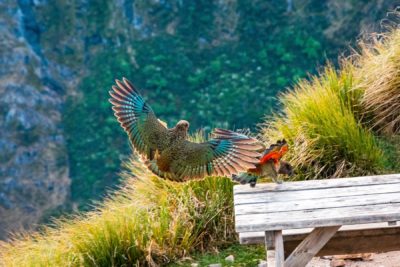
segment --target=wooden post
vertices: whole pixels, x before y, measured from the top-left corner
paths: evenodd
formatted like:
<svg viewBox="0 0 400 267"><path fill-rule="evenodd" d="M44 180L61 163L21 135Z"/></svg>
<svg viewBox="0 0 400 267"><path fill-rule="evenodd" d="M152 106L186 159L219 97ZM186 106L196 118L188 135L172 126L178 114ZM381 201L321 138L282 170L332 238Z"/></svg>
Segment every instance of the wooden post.
<svg viewBox="0 0 400 267"><path fill-rule="evenodd" d="M267 263L268 267L283 267L284 265L284 249L282 231L280 230L278 231L269 231L265 232L265 240L266 254Z"/></svg>
<svg viewBox="0 0 400 267"><path fill-rule="evenodd" d="M266 256L267 266L270 267L274 267L275 265L275 241L274 231L266 231L265 234L265 242Z"/></svg>
<svg viewBox="0 0 400 267"><path fill-rule="evenodd" d="M281 230L277 231L274 231L274 235L275 251L275 266L278 267L284 267L284 261L285 263L284 256L284 248L282 232Z"/></svg>
<svg viewBox="0 0 400 267"><path fill-rule="evenodd" d="M337 231L341 226L331 226L327 227L319 227L314 229L297 247L288 257L285 262L285 267L303 267L307 265L307 264L320 250L331 238Z"/></svg>

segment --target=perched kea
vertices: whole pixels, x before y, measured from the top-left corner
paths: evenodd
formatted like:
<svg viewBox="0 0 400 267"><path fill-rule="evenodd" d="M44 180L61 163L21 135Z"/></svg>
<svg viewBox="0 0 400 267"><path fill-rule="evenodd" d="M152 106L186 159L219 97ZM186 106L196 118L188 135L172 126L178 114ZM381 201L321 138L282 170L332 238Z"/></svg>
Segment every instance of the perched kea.
<svg viewBox="0 0 400 267"><path fill-rule="evenodd" d="M258 179L266 177L272 178L273 181L277 183L281 183L281 180L278 180L278 174L293 175L293 167L289 163L282 160L281 159L288 150L288 143L284 140L279 140L276 144L272 144L269 148L265 150L255 168L251 168L246 171L248 172L241 173L238 175L232 175L232 179L239 182L243 184L250 183L250 186L254 187Z"/></svg>
<svg viewBox="0 0 400 267"><path fill-rule="evenodd" d="M182 120L177 123L175 127L168 129L165 124L157 118L151 107L147 104L138 91L127 79L123 78L123 82L116 80L116 86L112 87L110 102L113 106L114 113L123 128L128 135L131 143L144 160L149 169L160 177L176 181L184 181L196 178L202 178L208 175L227 176L240 173L256 167L262 154L258 152L262 147L258 140L239 133L216 128L212 135L214 139L201 143L195 143L187 140L189 126L189 122Z"/></svg>

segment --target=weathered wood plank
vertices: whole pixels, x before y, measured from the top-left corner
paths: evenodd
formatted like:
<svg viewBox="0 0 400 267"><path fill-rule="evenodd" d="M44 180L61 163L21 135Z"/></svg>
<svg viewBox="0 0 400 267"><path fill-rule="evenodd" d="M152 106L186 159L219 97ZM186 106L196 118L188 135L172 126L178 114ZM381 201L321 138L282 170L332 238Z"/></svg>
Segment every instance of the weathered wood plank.
<svg viewBox="0 0 400 267"><path fill-rule="evenodd" d="M328 209L332 208L345 207L369 205L383 204L400 203L400 191L395 193L369 194L354 196L341 196L333 198L325 198L321 201L316 201L315 199L305 200L298 200L282 202L259 203L235 205L235 214L238 215L250 214L269 213L275 213L279 212L284 213L295 211L315 209Z"/></svg>
<svg viewBox="0 0 400 267"><path fill-rule="evenodd" d="M253 214L239 215L236 216L236 228L237 232L251 232L289 229L293 229L313 227L349 224L358 224L379 222L396 221L400 220L400 203L396 203L394 204L384 204L364 206L344 207L327 209L305 210L288 212L288 213Z"/></svg>
<svg viewBox="0 0 400 267"><path fill-rule="evenodd" d="M343 235L334 236L317 254L317 256L363 253L379 253L383 252L396 251L400 250L400 228L395 229L380 229L356 232L349 233L347 236ZM298 246L297 241L288 241L288 254L296 247Z"/></svg>
<svg viewBox="0 0 400 267"><path fill-rule="evenodd" d="M234 195L234 202L235 206L237 205L259 203L280 202L284 202L298 200L322 200L328 198L333 198L349 196L360 196L368 194L400 193L400 184L395 186L392 184L384 184L382 185L372 185L356 187L350 187L345 189L341 188L333 188L315 189L295 191L285 191L279 192L259 193L237 194Z"/></svg>
<svg viewBox="0 0 400 267"><path fill-rule="evenodd" d="M337 231L341 226L331 226L329 227L323 227L314 229L295 249L288 257L285 262L285 267L298 267L305 266L321 249L331 238Z"/></svg>
<svg viewBox="0 0 400 267"><path fill-rule="evenodd" d="M320 180L298 181L292 182L285 182L281 184L269 183L263 183L257 184L256 188L252 188L248 185L236 185L234 188L234 193L237 194L249 193L254 193L285 191L299 190L312 189L312 188L317 189L336 187L337 188L350 187L368 185L394 183L400 183L400 174L387 174L389 175L366 176L361 177L345 178L332 179Z"/></svg>
<svg viewBox="0 0 400 267"><path fill-rule="evenodd" d="M361 227L366 227L362 225L350 226L343 226L336 233L320 251L316 256L334 255L360 253L369 253L373 252L377 253L395 251L400 250L400 226L388 227L386 223L379 223L377 224L368 224L367 227L375 227L373 228L359 228ZM289 255L311 231L313 229L307 228L308 229L288 230L283 231L283 236L285 252L285 256ZM264 241L264 232L258 232L256 233L241 233L239 237L241 244L262 244Z"/></svg>
<svg viewBox="0 0 400 267"><path fill-rule="evenodd" d="M400 226L393 226L389 225L385 222L386 223L373 223L367 224L347 225L343 225L338 231L336 235L343 232L346 236L349 235L356 235L356 233L364 231L374 230L378 229L384 231L384 229L392 229L398 227L400 232ZM240 244L263 244L266 234L272 232L244 232L239 234L239 238ZM311 232L314 228L303 228L301 229L291 229L283 230L282 233L285 241L292 240L299 240L298 236L305 236ZM268 238L269 245L273 243L272 238Z"/></svg>
<svg viewBox="0 0 400 267"><path fill-rule="evenodd" d="M329 221L331 219L344 217L365 215L367 216L380 215L384 217L387 214L397 214L400 218L400 202L393 202L393 203L370 205L343 207L324 209L314 209L294 211L288 212L284 214L282 213L267 213L238 215L236 215L237 222L244 222L250 225L266 220L272 223L278 223L284 221L316 219L325 219ZM397 219L387 219L383 218L382 221L397 221ZM354 224L362 224L365 222L360 222L358 223L351 223ZM286 229L295 229L299 227L293 228L287 227ZM301 228L307 228L306 226ZM270 229L264 229L267 231Z"/></svg>

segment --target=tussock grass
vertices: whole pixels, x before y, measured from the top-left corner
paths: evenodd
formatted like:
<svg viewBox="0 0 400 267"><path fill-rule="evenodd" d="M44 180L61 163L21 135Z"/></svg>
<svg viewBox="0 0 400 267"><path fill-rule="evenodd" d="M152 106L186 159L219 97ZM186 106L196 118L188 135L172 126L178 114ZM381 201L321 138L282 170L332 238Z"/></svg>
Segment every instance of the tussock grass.
<svg viewBox="0 0 400 267"><path fill-rule="evenodd" d="M400 134L400 29L392 29L389 33L373 36L372 42L361 42L361 52L357 57L357 63L359 67L355 73L358 82L357 87L364 91L363 97L361 102L367 119L369 119L368 123L376 130L387 135Z"/></svg>
<svg viewBox="0 0 400 267"><path fill-rule="evenodd" d="M343 59L339 70L335 71L331 66L326 67L320 74L298 82L294 89L283 94L280 98L283 108L282 112L266 120L262 127L262 132L265 139L270 142L283 137L287 139L292 147L289 153L289 159L298 171L296 179L309 179L363 175L394 170L396 165L389 161L398 160L391 151L397 144L391 145L383 140L397 140L396 136L400 133L400 28L394 28L386 33L380 35L371 42L361 41L360 52L348 58ZM385 133L385 138L379 137Z"/></svg>
<svg viewBox="0 0 400 267"><path fill-rule="evenodd" d="M57 221L54 227L46 227L42 232L17 238L9 243L1 243L0 252L1 261L4 266L106 266L159 265L181 258L193 251L201 251L223 245L235 239L233 223L232 197L232 182L227 178L210 177L203 180L186 183L177 183L163 180L154 176L140 163L133 160L128 165L128 171L123 174L128 177L126 186L111 197L95 211L66 220Z"/></svg>
<svg viewBox="0 0 400 267"><path fill-rule="evenodd" d="M354 114L360 112L358 104L363 92L354 88L353 66L347 62L343 62L343 66L340 72L335 71L331 66L326 67L322 73L318 76L311 77L310 81L306 80L301 81L291 90L282 95L280 99L283 106L283 111L267 121L262 130L264 136L268 142L284 137L289 141L291 147L289 151L288 159L297 169L297 179L310 179L368 174L376 172L383 166L383 153L379 148L373 134L363 127L356 119Z"/></svg>

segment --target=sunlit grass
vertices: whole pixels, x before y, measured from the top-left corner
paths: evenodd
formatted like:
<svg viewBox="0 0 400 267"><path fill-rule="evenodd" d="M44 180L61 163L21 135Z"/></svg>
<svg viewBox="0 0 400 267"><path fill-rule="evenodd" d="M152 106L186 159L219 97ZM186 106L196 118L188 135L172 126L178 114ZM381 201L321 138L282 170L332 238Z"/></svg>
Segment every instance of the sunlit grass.
<svg viewBox="0 0 400 267"><path fill-rule="evenodd" d="M118 266L140 264L164 264L183 257L190 252L201 251L225 244L235 239L233 224L232 197L232 182L227 178L210 177L203 180L186 183L176 183L160 179L154 176L140 163L133 161L128 164L129 171L123 175L129 176L125 187L102 204L97 210L68 220L58 221L55 227L47 227L42 232L16 239L10 243L2 243L0 250L1 259L5 266Z"/></svg>
<svg viewBox="0 0 400 267"><path fill-rule="evenodd" d="M400 29L392 29L389 33L373 36L372 42L361 42L362 51L357 57L357 64L360 66L355 73L358 82L357 86L365 92L362 99L362 103L365 113L367 122L376 130L387 135L400 134Z"/></svg>
<svg viewBox="0 0 400 267"><path fill-rule="evenodd" d="M268 118L263 128L263 135L268 142L285 137L289 142L290 148L288 159L295 167L297 171L297 179L313 179L331 177L339 177L375 173L382 169L384 164L383 153L379 147L373 134L357 120L360 109L359 103L362 96L362 90L354 89L354 79L353 75L354 67L348 62L344 62L341 71L336 71L330 66L326 67L320 75L311 77L310 81L306 80L301 81L290 91L284 94L280 98L283 108L282 113L276 115L272 118Z"/></svg>
<svg viewBox="0 0 400 267"><path fill-rule="evenodd" d="M394 161L398 160L394 151L398 146L396 137L400 132L400 29L397 28L379 36L371 42L361 42L360 53L343 60L339 70L335 70L330 66L326 67L320 74L309 79L298 82L293 89L284 94L280 98L283 108L282 112L267 119L262 128L264 138L270 142L283 137L287 139L291 146L288 157L297 170L297 179L311 179L363 175L398 170ZM379 136L383 133L387 136L384 138ZM392 140L392 145L385 140Z"/></svg>

